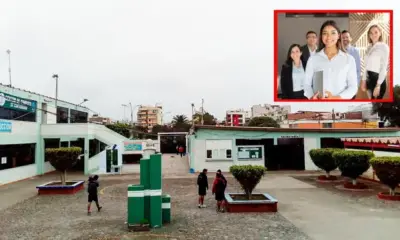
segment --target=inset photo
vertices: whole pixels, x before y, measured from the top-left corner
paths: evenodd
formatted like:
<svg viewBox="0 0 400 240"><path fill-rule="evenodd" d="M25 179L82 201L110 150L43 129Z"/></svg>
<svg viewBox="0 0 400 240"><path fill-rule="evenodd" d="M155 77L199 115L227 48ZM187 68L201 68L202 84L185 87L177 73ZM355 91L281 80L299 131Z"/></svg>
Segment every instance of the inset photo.
<svg viewBox="0 0 400 240"><path fill-rule="evenodd" d="M274 101L279 102L335 101L352 102L393 102L393 45L393 27L392 23L393 17L393 10L274 10L274 63L275 68L274 75Z"/></svg>

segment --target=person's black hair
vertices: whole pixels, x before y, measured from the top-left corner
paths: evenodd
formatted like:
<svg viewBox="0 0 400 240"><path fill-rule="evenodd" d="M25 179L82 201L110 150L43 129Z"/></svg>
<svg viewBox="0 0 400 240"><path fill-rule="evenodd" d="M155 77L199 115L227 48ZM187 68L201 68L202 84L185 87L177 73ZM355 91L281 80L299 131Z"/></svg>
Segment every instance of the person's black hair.
<svg viewBox="0 0 400 240"><path fill-rule="evenodd" d="M306 34L306 38L309 36L307 35L314 34L317 36L317 33L314 31L311 30L307 32Z"/></svg>
<svg viewBox="0 0 400 240"><path fill-rule="evenodd" d="M342 51L345 52L346 52L341 41L341 37L340 35L341 33L340 28L339 28L337 23L333 20L326 20L322 25L320 29L319 44L317 51L318 52L319 52L326 47L322 40L322 34L325 27L330 26L334 27L338 33L338 39L336 45L337 49Z"/></svg>
<svg viewBox="0 0 400 240"><path fill-rule="evenodd" d="M341 33L341 34L348 33L350 34L351 33L347 30L343 30Z"/></svg>
<svg viewBox="0 0 400 240"><path fill-rule="evenodd" d="M202 173L203 172L204 173L208 171L207 169L203 169Z"/></svg>
<svg viewBox="0 0 400 240"><path fill-rule="evenodd" d="M98 180L99 176L98 175L94 175L93 179L96 180Z"/></svg>
<svg viewBox="0 0 400 240"><path fill-rule="evenodd" d="M302 49L301 51L301 46L298 44L292 44L289 48L287 55L287 58L285 62L287 65L291 65L293 62L293 60L291 56L291 51L294 49L292 48L298 47L301 53Z"/></svg>
<svg viewBox="0 0 400 240"><path fill-rule="evenodd" d="M219 169L218 168L217 172L221 173L221 170Z"/></svg>

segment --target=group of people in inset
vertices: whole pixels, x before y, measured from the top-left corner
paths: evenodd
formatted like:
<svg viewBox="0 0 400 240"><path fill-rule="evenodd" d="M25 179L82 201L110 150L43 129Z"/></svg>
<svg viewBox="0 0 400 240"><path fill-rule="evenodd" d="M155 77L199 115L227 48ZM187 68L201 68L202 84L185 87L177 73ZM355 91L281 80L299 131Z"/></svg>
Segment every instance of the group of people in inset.
<svg viewBox="0 0 400 240"><path fill-rule="evenodd" d="M307 43L303 46L296 44L292 44L289 48L286 60L281 69L280 81L282 94L282 99L308 99L312 100L323 99L355 99L357 93L359 89L368 94L369 99L382 99L386 91L386 79L389 61L389 46L383 42L382 35L382 31L377 24L369 27L368 34L369 45L364 58L364 70L361 74L361 61L359 50L351 45L351 33L346 30L341 31L335 21L330 20L323 23L320 29L319 36L319 40L316 32L310 31L306 33ZM316 78L319 78L323 87L317 88ZM323 89L322 92L316 89Z"/></svg>
<svg viewBox="0 0 400 240"><path fill-rule="evenodd" d="M226 207L225 190L227 186L227 181L223 174L222 174L221 170L217 170L215 179L214 180L212 188L212 194L215 195L215 200L217 201L216 206L216 211L219 212L225 212L226 210L225 205ZM198 208L206 208L206 205L204 203L204 199L206 195L209 188L207 175L208 171L207 169L203 169L203 170L199 175L197 179L198 191L199 196L198 203Z"/></svg>

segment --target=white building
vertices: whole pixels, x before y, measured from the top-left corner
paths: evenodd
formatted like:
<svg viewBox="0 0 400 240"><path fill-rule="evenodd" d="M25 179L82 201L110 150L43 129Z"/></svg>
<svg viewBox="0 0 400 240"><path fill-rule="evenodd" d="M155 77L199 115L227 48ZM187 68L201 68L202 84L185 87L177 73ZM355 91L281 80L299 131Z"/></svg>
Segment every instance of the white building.
<svg viewBox="0 0 400 240"><path fill-rule="evenodd" d="M238 109L236 110L230 110L226 111L226 119L225 117L226 126L243 126L249 121L251 117L251 113L242 109Z"/></svg>
<svg viewBox="0 0 400 240"><path fill-rule="evenodd" d="M100 173L107 173L106 164L106 147L117 145L119 150L118 165L122 165L122 154L124 150L123 142L128 139L102 125L88 123L88 117L89 109L78 105L50 97L24 90L0 84L0 185L44 174L55 170L45 158L45 148L52 148L76 146L82 148L82 170L85 174Z"/></svg>
<svg viewBox="0 0 400 240"><path fill-rule="evenodd" d="M270 117L274 119L279 122L283 122L283 121L287 120L287 116L291 111L291 106L287 105L283 106L277 105L266 104L262 105L253 105L251 108L251 117L260 117L265 116Z"/></svg>

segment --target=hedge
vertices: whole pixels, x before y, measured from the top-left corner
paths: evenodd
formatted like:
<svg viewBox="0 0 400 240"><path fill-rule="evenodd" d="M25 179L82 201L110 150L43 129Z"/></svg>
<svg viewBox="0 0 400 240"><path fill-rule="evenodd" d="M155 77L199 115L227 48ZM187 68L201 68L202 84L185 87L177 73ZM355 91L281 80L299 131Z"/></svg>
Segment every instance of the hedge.
<svg viewBox="0 0 400 240"><path fill-rule="evenodd" d="M337 168L337 165L333 157L333 153L341 149L329 148L322 148L320 149L311 149L309 153L312 160L317 167L325 171L327 176L328 177L329 177L329 173Z"/></svg>
<svg viewBox="0 0 400 240"><path fill-rule="evenodd" d="M390 195L395 195L395 191L396 187L400 184L400 157L375 157L370 160L371 164L375 172L375 173L381 182L386 185L390 188Z"/></svg>
<svg viewBox="0 0 400 240"><path fill-rule="evenodd" d="M356 184L356 179L366 171L369 169L370 165L369 160L375 155L369 151L360 151L342 150L338 150L333 153L333 157L337 165L343 176L351 178L353 180L353 184Z"/></svg>
<svg viewBox="0 0 400 240"><path fill-rule="evenodd" d="M234 165L230 167L230 172L235 178L239 183L244 192L249 200L251 199L252 193L254 189L260 181L265 174L266 170L267 170L264 166L250 165Z"/></svg>

